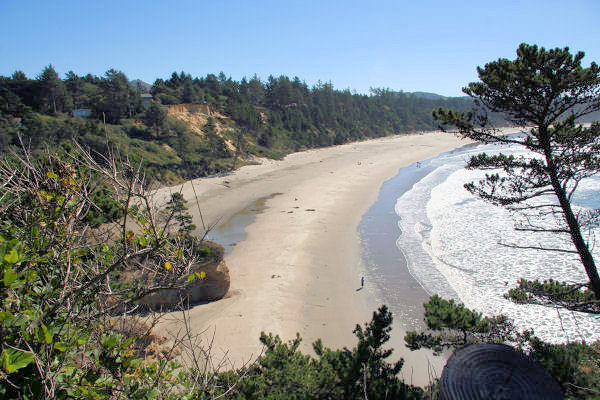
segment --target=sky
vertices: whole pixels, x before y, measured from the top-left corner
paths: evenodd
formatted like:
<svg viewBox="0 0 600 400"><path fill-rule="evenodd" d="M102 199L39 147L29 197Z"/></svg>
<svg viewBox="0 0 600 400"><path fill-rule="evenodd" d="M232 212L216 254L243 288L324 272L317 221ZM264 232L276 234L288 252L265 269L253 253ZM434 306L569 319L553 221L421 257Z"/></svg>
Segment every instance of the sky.
<svg viewBox="0 0 600 400"><path fill-rule="evenodd" d="M0 75L9 76L16 70L23 70L29 78L35 78L47 64L52 64L62 77L69 69L80 75L91 74L101 76L110 68L121 70L130 78L152 83L157 78L168 79L173 71L184 71L193 77L222 72L236 80L256 74L265 81L268 75L298 77L309 85L330 81L338 89L350 89L365 94L373 87L396 90L432 92L447 96L461 96L461 88L477 79L476 67L499 58L514 59L517 46L523 42L551 48L568 46L573 51L585 51L584 66L600 59L600 0L526 0L518 1L456 0L336 1L288 0L282 1L184 0L172 1L96 0L60 1L0 0Z"/></svg>

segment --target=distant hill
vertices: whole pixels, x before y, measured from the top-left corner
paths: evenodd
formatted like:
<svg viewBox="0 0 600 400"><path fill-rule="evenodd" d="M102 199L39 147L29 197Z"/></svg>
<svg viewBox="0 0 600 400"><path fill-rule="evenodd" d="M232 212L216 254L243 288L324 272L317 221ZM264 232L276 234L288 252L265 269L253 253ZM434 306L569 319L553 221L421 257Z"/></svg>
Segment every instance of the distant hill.
<svg viewBox="0 0 600 400"><path fill-rule="evenodd" d="M406 94L415 96L416 97L424 98L430 100L444 100L448 98L448 97L433 93L425 92L406 92Z"/></svg>
<svg viewBox="0 0 600 400"><path fill-rule="evenodd" d="M143 93L149 93L152 87L152 85L138 79L137 79L130 81L130 85L135 88L139 90Z"/></svg>
<svg viewBox="0 0 600 400"><path fill-rule="evenodd" d="M427 100L431 100L435 101L453 99L459 99L461 98L468 99L468 96L460 96L450 97L444 96L434 93L416 91L418 92L404 92L405 94L414 96L418 98L422 98ZM600 121L600 110L591 113L582 117L577 119L577 122L582 123L590 123ZM501 114L497 113L493 113L495 119L502 120ZM584 107L580 106L575 108L578 110Z"/></svg>

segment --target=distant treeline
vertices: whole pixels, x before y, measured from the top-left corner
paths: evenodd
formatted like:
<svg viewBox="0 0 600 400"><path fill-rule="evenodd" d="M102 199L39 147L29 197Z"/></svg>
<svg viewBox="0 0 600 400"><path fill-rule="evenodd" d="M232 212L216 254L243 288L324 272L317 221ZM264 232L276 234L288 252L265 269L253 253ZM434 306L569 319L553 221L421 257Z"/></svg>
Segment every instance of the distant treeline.
<svg viewBox="0 0 600 400"><path fill-rule="evenodd" d="M298 78L270 77L264 82L256 76L236 82L224 74L193 78L190 74L174 72L168 80L157 79L150 88L151 102L143 84L133 85L123 72L111 69L101 77L91 75L79 76L70 70L62 80L51 64L32 80L21 71L14 72L11 77L0 77L0 145L4 151L9 146L18 145L17 132L35 149L50 145L69 148L72 138L96 153L105 154L109 145L131 158L145 162L154 178L162 181L200 176L230 169L238 157L248 153L273 157L308 148L341 144L352 141L438 128L430 112L438 106L468 112L474 103L467 97L446 98L441 96L404 93L385 89L372 89L369 95L334 89L331 83L319 83L311 88ZM165 104L204 104L225 117L217 121L210 119L204 129L204 135L196 135L180 122L166 117ZM85 118L72 118L74 110L83 110ZM224 144L226 140L235 146L234 152ZM216 122L227 129L216 129Z"/></svg>
<svg viewBox="0 0 600 400"><path fill-rule="evenodd" d="M267 147L278 146L292 146L297 148L325 146L393 134L435 129L438 125L431 119L431 110L441 106L468 112L472 107L472 101L467 97L447 98L440 96L434 99L385 89L371 89L371 95L353 93L349 90L335 90L332 84L320 82L311 88L297 77L291 79L286 76L269 76L265 83L255 75L250 79L243 78L239 83L221 73L217 76L209 73L205 78L194 78L185 72L175 73L167 80L157 79L151 89L152 95L164 104L205 103L222 111L236 121L238 125L252 133L260 145Z"/></svg>

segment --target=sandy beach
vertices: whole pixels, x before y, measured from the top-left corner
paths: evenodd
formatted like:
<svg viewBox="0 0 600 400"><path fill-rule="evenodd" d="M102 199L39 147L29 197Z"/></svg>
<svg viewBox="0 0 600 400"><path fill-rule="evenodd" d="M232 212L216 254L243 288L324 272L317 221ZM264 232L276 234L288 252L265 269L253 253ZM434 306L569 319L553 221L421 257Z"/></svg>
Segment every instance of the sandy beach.
<svg viewBox="0 0 600 400"><path fill-rule="evenodd" d="M198 179L193 182L205 224L225 224L241 210L264 204L264 208L246 228L246 238L237 244L225 259L230 270L231 288L228 297L219 301L194 307L189 312L192 329L204 335L206 344L214 338L212 353L217 360L226 357L236 368L256 358L261 352L260 331L276 333L286 341L293 339L298 331L303 339L302 351L310 351L312 342L319 337L330 348L352 347L356 341L352 331L355 325L370 320L372 313L378 306L368 290L358 290L364 269L357 227L362 216L376 200L382 183L395 175L401 167L429 158L467 143L450 134L435 132L415 135L397 136L292 154L281 161L269 160L260 165L246 166L226 176ZM403 372L406 381L416 384L427 384L432 369L439 374L444 361L424 352L412 353L404 348L401 321L396 321L389 346L395 348L392 359L403 357L407 360ZM197 226L202 226L190 181L182 186L160 189L157 198L166 198L170 192L181 189ZM181 328L177 312L165 318L158 329L175 333Z"/></svg>

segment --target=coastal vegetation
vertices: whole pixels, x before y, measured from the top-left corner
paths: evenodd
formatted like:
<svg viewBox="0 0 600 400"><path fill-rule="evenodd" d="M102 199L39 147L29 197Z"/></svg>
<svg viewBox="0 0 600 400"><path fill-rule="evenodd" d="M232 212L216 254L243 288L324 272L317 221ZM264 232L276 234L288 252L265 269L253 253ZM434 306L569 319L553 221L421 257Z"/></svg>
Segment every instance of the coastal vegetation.
<svg viewBox="0 0 600 400"><path fill-rule="evenodd" d="M526 354L548 372L560 386L565 397L569 399L596 399L600 391L600 342L589 343L576 341L571 341L565 344L557 344L547 343L534 335L535 328L522 332L516 329L509 319L505 315L485 316L451 300L446 300L434 295L425 305L425 322L429 331L424 332L410 331L405 335L406 344L412 350L427 348L439 354L446 350L454 351L466 345L480 343L507 343Z"/></svg>
<svg viewBox="0 0 600 400"><path fill-rule="evenodd" d="M600 168L600 125L597 121L586 127L575 123L579 119L600 109L600 68L593 61L587 69L581 66L584 52L572 55L567 48L547 49L521 43L515 60L500 59L478 68L480 82L470 83L463 91L475 100L476 107L469 114L445 109L434 109L433 116L446 129L452 127L454 133L479 142L495 142L520 146L529 152L525 156L479 154L470 159L465 168L486 170L485 178L465 184L466 190L493 204L508 208L521 217L514 229L538 233L549 233L562 236L572 247L557 247L542 243L506 243L501 245L541 251L556 251L577 254L588 278L587 282L571 283L548 280L544 282L521 280L518 287L509 290L505 297L520 304L539 304L595 314L599 314L600 282L594 258L591 252L594 241L589 229L598 227L598 210L577 209L572 203L573 196L582 180L598 173ZM515 345L550 372L568 398L596 398L600 392L600 343L572 342L560 345L546 343L534 336L535 325L530 331L519 332L505 316L484 316L459 304L434 296L425 305L425 319L429 332L408 332L405 339L410 349L429 348L437 352L471 343L507 342ZM503 113L507 121L524 132L524 137L506 136L486 119L489 111Z"/></svg>
<svg viewBox="0 0 600 400"><path fill-rule="evenodd" d="M329 83L319 83L311 88L298 78L269 76L265 83L255 76L238 82L222 74L195 78L183 72L174 74L168 79L157 79L150 88L150 94L143 92L147 89L138 82L134 87L123 72L111 69L100 77L91 75L79 76L70 70L62 80L51 64L32 80L19 70L10 77L0 77L0 149L5 154L20 146L20 140L36 154L48 147L59 152L70 152L73 139L93 155L106 155L112 148L120 157L143 163L147 176L153 180L166 183L224 172L243 164L238 162L252 155L279 158L288 153L304 149L341 144L348 142L436 128L430 111L441 106L467 112L473 104L467 97L451 98L434 95L411 94L384 89L374 89L367 95L337 90ZM179 104L192 105L202 109L206 118L194 129L168 110Z"/></svg>
<svg viewBox="0 0 600 400"><path fill-rule="evenodd" d="M351 349L332 350L324 347L319 339L312 345L317 358L301 353L298 349L301 339L298 335L295 339L285 343L277 336L262 334L260 339L266 350L256 363L247 369L242 369L235 374L226 373L219 375L219 380L225 388L232 385L240 374L246 376L230 392L231 398L242 399L278 399L283 398L306 399L360 399L367 398L422 399L425 393L423 389L406 384L398 377L403 365L403 359L390 364L386 359L392 355L393 349L387 349L383 347L390 337L392 315L384 305L374 312L371 321L363 326L356 325L354 332L358 340L356 346Z"/></svg>
<svg viewBox="0 0 600 400"><path fill-rule="evenodd" d="M184 309L181 325L188 328L175 337L160 337L152 331L161 314L140 306L148 296L206 279L206 275L196 271L194 266L223 255L223 250L190 236L191 222L182 197L177 193L172 195L164 211L154 209L143 178L132 165L121 171L108 158L106 168L82 149L60 156L47 152L45 158L34 158L26 148L0 164L0 177L4 183L0 191L0 293L2 297L0 316L0 397L21 399L58 398L138 398L306 398L422 398L423 390L406 384L397 376L404 362L387 363L393 350L384 348L391 330L392 315L383 305L368 324L356 326L357 345L353 349L332 350L324 347L320 341L314 343L315 357L298 352L299 337L288 343L270 334L263 334L260 339L265 347L264 354L254 363L237 370L222 372L211 367L210 348L199 347L185 317L185 302L178 305ZM107 208L119 210L101 224L91 224L87 214L100 207L92 200L98 191L109 192L114 201ZM175 358L184 352L190 364L182 364Z"/></svg>
<svg viewBox="0 0 600 400"><path fill-rule="evenodd" d="M594 276L595 263L581 234L583 224L595 223L594 215L575 214L569 201L580 180L598 171L598 124L587 128L575 125L575 119L599 108L599 67L580 68L581 54L572 57L567 49L550 50L522 44L514 61L500 60L479 70L482 82L469 85L466 91L482 108L471 113L460 109L474 104L464 99L428 99L399 92L376 90L369 96L336 91L327 83L310 89L297 79L270 77L266 84L255 78L237 83L222 75L194 79L183 73L155 82L150 92L156 101L143 106L140 93L121 72L109 70L104 78L69 74L63 82L50 65L33 81L18 72L0 80L0 142L5 158L0 164L0 396L7 398L190 398L295 398L300 399L435 398L436 385L422 390L399 379L404 361L388 362L394 350L384 348L390 336L392 315L384 305L374 313L371 321L354 329L358 343L351 349L328 350L319 340L313 344L314 356L299 352L300 336L288 342L265 332L259 337L265 351L253 364L223 372L211 360L210 347L199 347L189 328L185 311L189 304L181 303L183 336L161 338L152 330L161 314L140 305L147 296L207 279L195 266L222 257L222 249L190 235L195 230L182 195L174 193L163 210L157 210L149 193L150 180L164 181L199 176L233 167L242 146L248 153L275 154L433 126L433 120L423 115L438 106L456 106L454 111L436 109L434 116L470 139L520 144L542 156L529 159L504 156L477 156L468 167L503 171L466 186L468 190L498 204L526 212L558 211L564 226L558 229L530 224L519 229L548 230L571 239L591 282L577 284L525 282L507 294L515 301L554 304L597 314L598 294ZM506 316L484 316L457 303L434 296L424 305L428 332L409 332L405 338L411 349L428 348L440 352L470 343L508 342L527 354L551 374L568 398L595 398L600 392L600 349L597 343L548 344L535 337L533 331L518 332ZM229 121L207 120L201 135L169 116L163 106L182 102L207 104ZM521 126L535 125L524 140L501 136L487 125L486 111L503 112L511 122ZM526 203L547 194L557 195L558 203ZM68 116L69 111L90 107L90 118ZM185 351L188 365L176 357ZM218 127L232 126L230 134ZM147 180L139 165L146 166ZM234 142L235 152L226 145Z"/></svg>
<svg viewBox="0 0 600 400"><path fill-rule="evenodd" d="M173 348L163 349L149 345L158 340L151 330L155 320L150 317L142 319L131 313L140 308L145 297L168 288L174 289L206 276L195 267L214 257L213 248L186 234L187 221L177 198L170 202L170 210L162 216L153 208L142 178L135 167L117 170L101 166L87 153L79 150L59 157L48 152L45 158L35 158L24 148L21 153L0 163L0 175L3 183L0 206L0 292L1 296L0 327L1 346L0 359L0 397L8 398L155 398L177 376L183 386L190 378L177 375ZM95 202L96 194L108 192L113 201L107 208L119 210L106 216L101 225L89 216L104 206ZM171 232L173 224L179 233Z"/></svg>
<svg viewBox="0 0 600 400"><path fill-rule="evenodd" d="M594 62L587 68L582 67L583 52L572 55L568 48L547 50L533 45L522 44L517 51L517 58L512 61L504 59L489 63L478 70L481 82L470 83L463 91L475 99L476 109L467 114L451 110L437 109L432 115L444 125L455 127L458 135L481 142L495 142L516 145L527 149L527 155L517 156L478 154L469 160L466 168L490 171L481 181L464 184L468 191L496 205L506 207L520 215L520 221L514 229L539 233L545 232L565 237L573 245L573 249L545 244L509 243L503 245L535 250L577 253L589 280L583 284L562 284L564 290L556 290L557 282L523 282L509 293L509 297L521 301L550 302L561 301L565 307L576 310L596 310L600 299L600 278L591 249L593 238L583 236L587 228L598 225L598 210L576 210L572 203L572 199L581 181L600 172L600 122L587 127L575 123L577 119L600 109L600 67ZM526 133L524 138L507 137L488 123L487 110L502 112L511 124Z"/></svg>

